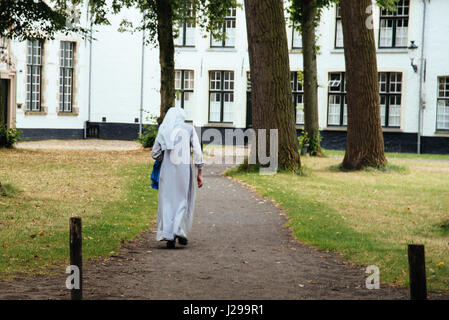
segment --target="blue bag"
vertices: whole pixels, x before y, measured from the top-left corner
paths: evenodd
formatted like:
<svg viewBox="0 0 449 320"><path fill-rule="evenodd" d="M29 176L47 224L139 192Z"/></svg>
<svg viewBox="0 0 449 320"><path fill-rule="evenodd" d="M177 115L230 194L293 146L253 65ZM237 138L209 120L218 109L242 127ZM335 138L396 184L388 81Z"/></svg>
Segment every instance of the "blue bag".
<svg viewBox="0 0 449 320"><path fill-rule="evenodd" d="M151 175L152 184L151 185L152 188L158 190L159 188L159 179L161 166L162 162L156 160L153 166L153 169Z"/></svg>

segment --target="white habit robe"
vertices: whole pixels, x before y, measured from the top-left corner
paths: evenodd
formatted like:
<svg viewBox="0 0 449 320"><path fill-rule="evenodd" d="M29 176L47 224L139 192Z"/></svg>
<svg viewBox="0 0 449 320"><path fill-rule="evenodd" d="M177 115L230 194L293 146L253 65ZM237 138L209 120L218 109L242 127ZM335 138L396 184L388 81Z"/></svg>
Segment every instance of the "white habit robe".
<svg viewBox="0 0 449 320"><path fill-rule="evenodd" d="M166 240L173 240L177 235L188 239L188 234L191 228L193 220L195 197L195 171L193 166L190 147L192 147L193 153L193 160L196 167L200 168L204 165L201 147L195 129L190 125L183 122L177 123L171 130L172 149L164 148L164 139L158 135L152 150L152 158L157 159L164 151L159 180L158 209L157 216L157 241ZM167 113L166 118L170 115Z"/></svg>

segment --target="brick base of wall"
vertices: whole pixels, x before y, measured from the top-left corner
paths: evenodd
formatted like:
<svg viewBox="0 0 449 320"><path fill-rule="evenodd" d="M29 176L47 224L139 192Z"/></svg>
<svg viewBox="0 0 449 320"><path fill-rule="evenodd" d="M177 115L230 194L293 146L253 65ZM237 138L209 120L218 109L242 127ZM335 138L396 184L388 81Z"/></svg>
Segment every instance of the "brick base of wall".
<svg viewBox="0 0 449 320"><path fill-rule="evenodd" d="M96 122L91 122L87 124L88 132L95 134L89 138L94 138L110 140L137 140L139 129L139 124L114 123ZM60 139L84 139L84 129L39 129L19 128L22 133L21 140L37 140ZM416 153L417 147L417 133L385 132L384 137L385 149L387 152L410 153ZM449 154L449 137L429 137L421 137L421 147L422 153L433 154ZM346 145L346 131L337 131L327 130L321 132L323 138L322 143L322 147L326 149L340 150L344 150ZM234 128L218 127L203 127L201 128L196 128L198 136L202 136L202 143L207 144L225 144L225 130ZM210 128L216 129L221 133L222 141L214 141L210 138L204 137L204 130ZM297 132L298 136L302 130L298 130ZM91 132L88 128L94 128ZM238 143L234 138L234 143ZM245 138L245 144L247 143Z"/></svg>

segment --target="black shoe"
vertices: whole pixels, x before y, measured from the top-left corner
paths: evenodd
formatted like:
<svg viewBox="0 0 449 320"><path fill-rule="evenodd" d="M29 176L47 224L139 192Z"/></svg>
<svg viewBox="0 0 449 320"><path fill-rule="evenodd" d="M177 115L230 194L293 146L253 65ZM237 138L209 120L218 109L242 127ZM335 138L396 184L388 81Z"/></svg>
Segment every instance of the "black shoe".
<svg viewBox="0 0 449 320"><path fill-rule="evenodd" d="M175 247L175 240L168 240L167 243L167 248L172 249L176 248Z"/></svg>
<svg viewBox="0 0 449 320"><path fill-rule="evenodd" d="M185 246L186 244L187 246L188 241L187 239L183 237L177 236L176 238L178 239L178 243Z"/></svg>

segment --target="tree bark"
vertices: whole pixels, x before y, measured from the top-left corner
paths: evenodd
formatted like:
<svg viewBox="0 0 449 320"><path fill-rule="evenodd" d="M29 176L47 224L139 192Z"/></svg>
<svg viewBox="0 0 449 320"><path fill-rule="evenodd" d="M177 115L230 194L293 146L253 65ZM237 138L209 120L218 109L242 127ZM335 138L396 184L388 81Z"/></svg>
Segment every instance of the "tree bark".
<svg viewBox="0 0 449 320"><path fill-rule="evenodd" d="M315 149L313 153L320 153L321 149L319 137L318 106L318 90L316 44L315 23L317 12L317 0L302 0L302 35L303 47L304 99L304 129L310 139L310 146Z"/></svg>
<svg viewBox="0 0 449 320"><path fill-rule="evenodd" d="M373 29L368 27L369 16L368 9L372 4L371 0L341 0L341 7L344 41L344 48L346 64L346 72L348 119L346 151L342 166L346 169L353 170L358 170L369 166L378 167L386 165L387 161L384 152L384 145L380 115L380 106L376 49Z"/></svg>
<svg viewBox="0 0 449 320"><path fill-rule="evenodd" d="M266 129L268 133L270 129L278 129L279 146L278 163L280 169L290 171L299 171L300 163L294 116L292 109L292 95L290 81L290 69L285 24L283 0L245 0L245 8L251 73L253 120L253 126L255 130Z"/></svg>
<svg viewBox="0 0 449 320"><path fill-rule="evenodd" d="M174 61L173 20L173 15L172 0L156 0L158 27L158 35L160 67L161 71L160 98L161 96L160 115L158 119L158 123L161 123L165 115L169 108L175 105Z"/></svg>

